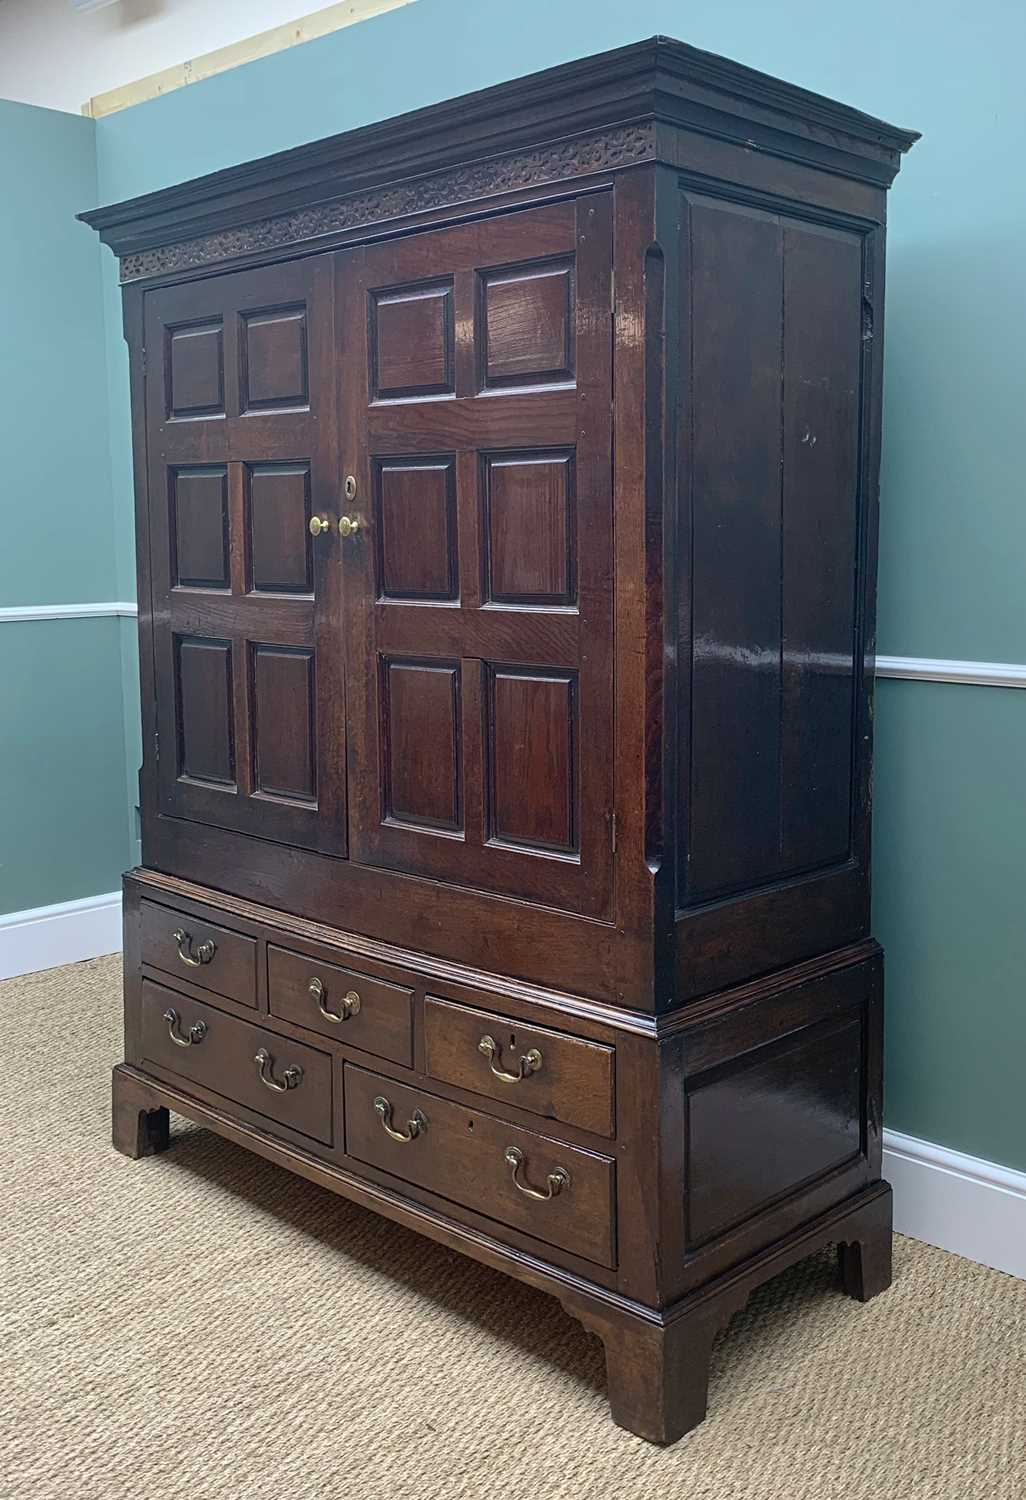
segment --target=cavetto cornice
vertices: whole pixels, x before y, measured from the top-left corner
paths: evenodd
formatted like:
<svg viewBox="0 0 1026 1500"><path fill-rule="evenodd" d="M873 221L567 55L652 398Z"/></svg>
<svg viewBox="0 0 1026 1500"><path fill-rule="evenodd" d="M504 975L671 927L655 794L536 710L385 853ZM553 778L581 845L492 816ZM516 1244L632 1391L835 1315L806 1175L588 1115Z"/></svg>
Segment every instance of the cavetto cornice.
<svg viewBox="0 0 1026 1500"><path fill-rule="evenodd" d="M162 276L240 259L443 206L657 159L660 122L885 187L917 135L724 59L662 37L562 66L81 215L120 258L123 281Z"/></svg>

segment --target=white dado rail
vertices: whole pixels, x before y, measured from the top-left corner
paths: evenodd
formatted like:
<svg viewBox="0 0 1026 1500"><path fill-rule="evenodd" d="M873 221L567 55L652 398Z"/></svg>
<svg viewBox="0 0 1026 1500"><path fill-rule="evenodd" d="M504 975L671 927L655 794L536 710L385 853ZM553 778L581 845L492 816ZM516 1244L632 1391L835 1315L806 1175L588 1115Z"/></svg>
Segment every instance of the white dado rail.
<svg viewBox="0 0 1026 1500"><path fill-rule="evenodd" d="M114 617L133 617L137 615L137 603L129 601L19 606L0 608L0 623L10 623L45 620Z"/></svg>
<svg viewBox="0 0 1026 1500"><path fill-rule="evenodd" d="M881 655L876 659L876 675L881 678L1016 688L1026 688L1026 663L1004 663ZM135 617L138 612L136 603L129 601L23 606L0 608L0 623L7 623L44 620L110 617Z"/></svg>
<svg viewBox="0 0 1026 1500"><path fill-rule="evenodd" d="M882 678L899 679L1013 688L1026 688L1026 663L1004 663L890 656L878 656L876 662L876 676Z"/></svg>

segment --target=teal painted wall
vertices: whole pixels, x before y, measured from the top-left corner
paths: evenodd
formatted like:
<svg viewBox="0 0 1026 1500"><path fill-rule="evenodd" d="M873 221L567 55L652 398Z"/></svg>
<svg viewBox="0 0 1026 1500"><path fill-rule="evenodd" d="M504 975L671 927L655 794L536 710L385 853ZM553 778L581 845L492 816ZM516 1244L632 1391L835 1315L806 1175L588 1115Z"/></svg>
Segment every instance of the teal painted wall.
<svg viewBox="0 0 1026 1500"><path fill-rule="evenodd" d="M118 618L5 623L0 626L0 676L4 697L4 725L0 741L0 784L4 788L0 853L0 912L18 911L117 890L129 856L125 787L126 771Z"/></svg>
<svg viewBox="0 0 1026 1500"><path fill-rule="evenodd" d="M874 0L849 13L813 0L703 0L624 7L620 0L524 0L516 7L483 6L475 0L418 0L417 4L108 118L96 124L99 202L110 202L662 30L925 132L896 183L891 203L880 617L883 653L990 660L1026 660L1026 618L1019 602L1026 515L1016 456L1025 283L1018 269L1026 237L1019 171L1026 139L1018 66L1026 35L1026 10L997 0L939 0L900 7ZM1015 776L1026 732L1026 693L884 681L879 688L876 844L876 927L889 952L888 1123L895 1128L1026 1169L1026 1093L1016 1075L1026 1024L1021 988L1026 939L1016 896L1026 864L1026 811ZM104 295L118 594L128 597L132 584L127 378L113 265L107 256ZM136 765L134 639L123 631L126 755Z"/></svg>
<svg viewBox="0 0 1026 1500"><path fill-rule="evenodd" d="M108 414L105 387L103 311L99 296L101 260L93 235L73 217L97 191L94 126L91 120L0 100L0 193L4 230L0 237L0 453L0 503L3 507L3 546L0 550L0 603L6 606L116 599L117 581L113 545Z"/></svg>
<svg viewBox="0 0 1026 1500"><path fill-rule="evenodd" d="M886 950L888 1030L886 1120L889 1127L1021 1169L1026 1168L1026 1003L1026 925L1022 916L1026 867L1026 799L1023 794L1026 691L882 680L878 685L874 889L876 933Z"/></svg>
<svg viewBox="0 0 1026 1500"><path fill-rule="evenodd" d="M98 193L93 121L0 100L0 454L0 607L113 601L126 596L116 562L101 258L95 239L73 216ZM0 914L112 891L131 856L119 619L0 622L0 789Z"/></svg>

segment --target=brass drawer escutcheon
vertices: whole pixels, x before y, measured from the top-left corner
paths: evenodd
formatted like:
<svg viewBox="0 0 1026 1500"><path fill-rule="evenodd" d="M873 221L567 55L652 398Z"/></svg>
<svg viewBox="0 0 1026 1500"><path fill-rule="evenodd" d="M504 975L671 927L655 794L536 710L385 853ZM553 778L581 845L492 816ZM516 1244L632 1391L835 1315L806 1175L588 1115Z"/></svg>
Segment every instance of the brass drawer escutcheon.
<svg viewBox="0 0 1026 1500"><path fill-rule="evenodd" d="M504 1160L512 1169L512 1178L514 1186L525 1196L538 1201L549 1201L570 1187L570 1176L564 1167L557 1167L547 1175L547 1191L543 1192L530 1187L519 1179L519 1171L524 1162L524 1153L516 1146L508 1146L504 1153Z"/></svg>
<svg viewBox="0 0 1026 1500"><path fill-rule="evenodd" d="M478 1049L489 1062L490 1070L493 1076L503 1082L513 1084L518 1083L542 1068L543 1059L540 1050L532 1048L520 1058L519 1071L515 1073L504 1070L501 1066L501 1048L490 1035L484 1035L478 1043Z"/></svg>
<svg viewBox="0 0 1026 1500"><path fill-rule="evenodd" d="M206 1023L201 1020L194 1023L189 1027L187 1034L183 1034L181 1027L181 1018L176 1008L170 1007L163 1012L163 1019L167 1022L170 1038L176 1045L187 1047L199 1044L207 1034L208 1029Z"/></svg>
<svg viewBox="0 0 1026 1500"><path fill-rule="evenodd" d="M259 1068L261 1081L274 1092L283 1093L299 1086L303 1077L303 1069L298 1065L287 1066L281 1076L281 1082L277 1081L273 1076L274 1060L266 1048L260 1048L253 1059Z"/></svg>
<svg viewBox="0 0 1026 1500"><path fill-rule="evenodd" d="M333 1011L328 1007L324 983L320 978L314 977L309 981L308 992L311 999L315 1002L320 1013L326 1019L335 1023L344 1022L360 1012L362 1003L359 993L351 989L346 992L339 1003L339 1011Z"/></svg>
<svg viewBox="0 0 1026 1500"><path fill-rule="evenodd" d="M427 1127L427 1119L419 1109L415 1109L407 1124L407 1133L395 1129L392 1124L392 1104L383 1096L377 1096L373 1102L373 1106L387 1135L392 1139L401 1143L408 1143L418 1137Z"/></svg>
<svg viewBox="0 0 1026 1500"><path fill-rule="evenodd" d="M175 930L173 936L177 944L179 958L187 965L191 967L198 967L210 963L216 952L216 942L212 939L205 940L193 949L192 937L184 928Z"/></svg>

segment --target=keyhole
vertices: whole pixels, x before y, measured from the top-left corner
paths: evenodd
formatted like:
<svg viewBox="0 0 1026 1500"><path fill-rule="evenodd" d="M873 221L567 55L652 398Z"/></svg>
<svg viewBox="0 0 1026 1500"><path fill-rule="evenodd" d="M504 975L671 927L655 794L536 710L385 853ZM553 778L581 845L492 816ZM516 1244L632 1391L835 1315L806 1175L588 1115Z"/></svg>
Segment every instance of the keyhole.
<svg viewBox="0 0 1026 1500"><path fill-rule="evenodd" d="M514 1033L510 1033L510 1047L515 1049L516 1043L516 1038Z"/></svg>

